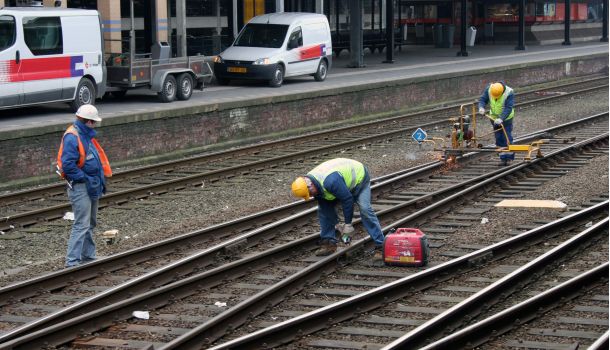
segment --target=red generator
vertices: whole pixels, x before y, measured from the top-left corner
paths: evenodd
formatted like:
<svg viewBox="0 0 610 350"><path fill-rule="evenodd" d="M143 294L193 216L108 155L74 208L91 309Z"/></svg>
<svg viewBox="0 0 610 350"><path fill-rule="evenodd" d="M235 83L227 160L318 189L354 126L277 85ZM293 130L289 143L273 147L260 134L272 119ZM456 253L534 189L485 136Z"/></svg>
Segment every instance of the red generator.
<svg viewBox="0 0 610 350"><path fill-rule="evenodd" d="M383 247L383 260L386 265L399 266L408 266L417 267L424 266L428 263L428 259L430 254L430 250L427 237L421 230L413 228L399 228L395 231L390 233L385 237Z"/></svg>

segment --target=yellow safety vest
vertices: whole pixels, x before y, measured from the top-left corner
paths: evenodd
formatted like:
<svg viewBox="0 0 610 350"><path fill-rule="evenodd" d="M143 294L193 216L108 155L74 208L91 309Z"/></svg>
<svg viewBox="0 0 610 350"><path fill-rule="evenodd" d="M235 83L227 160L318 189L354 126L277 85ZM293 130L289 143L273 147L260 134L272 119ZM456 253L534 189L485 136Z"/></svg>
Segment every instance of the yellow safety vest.
<svg viewBox="0 0 610 350"><path fill-rule="evenodd" d="M338 172L345 182L350 191L351 191L362 182L365 176L365 168L363 164L354 160L343 158L337 158L322 163L309 172L308 174L314 177L318 181L322 188L322 197L326 200L334 200L336 197L325 189L323 184L326 177L335 172Z"/></svg>
<svg viewBox="0 0 610 350"><path fill-rule="evenodd" d="M491 114L494 119L497 119L502 112L504 107L504 103L508 95L513 92L513 89L505 85L505 91L498 99L494 99L488 89L488 95L490 103L490 108ZM505 120L511 120L514 116L514 107L510 114Z"/></svg>

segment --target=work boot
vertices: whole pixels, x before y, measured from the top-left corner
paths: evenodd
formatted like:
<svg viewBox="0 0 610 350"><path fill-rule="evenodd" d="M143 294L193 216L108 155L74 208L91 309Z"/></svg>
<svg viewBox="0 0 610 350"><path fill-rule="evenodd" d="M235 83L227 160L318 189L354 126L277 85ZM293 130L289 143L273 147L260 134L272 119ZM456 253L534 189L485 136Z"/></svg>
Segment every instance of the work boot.
<svg viewBox="0 0 610 350"><path fill-rule="evenodd" d="M502 167L505 166L509 165L509 164L508 160L500 160L500 163L499 161L498 166Z"/></svg>
<svg viewBox="0 0 610 350"><path fill-rule="evenodd" d="M329 240L326 240L322 241L319 249L315 251L315 255L318 256L327 256L332 254L336 251L337 247L337 244L333 242L327 241Z"/></svg>
<svg viewBox="0 0 610 350"><path fill-rule="evenodd" d="M377 262L383 260L383 247L381 246L376 246L374 250L373 261Z"/></svg>

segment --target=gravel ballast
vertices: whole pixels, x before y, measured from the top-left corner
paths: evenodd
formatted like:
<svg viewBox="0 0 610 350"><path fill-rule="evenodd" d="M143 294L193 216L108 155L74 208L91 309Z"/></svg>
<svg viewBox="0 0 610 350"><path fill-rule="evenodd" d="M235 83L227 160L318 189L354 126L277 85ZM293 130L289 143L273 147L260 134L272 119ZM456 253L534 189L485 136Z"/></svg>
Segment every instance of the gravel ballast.
<svg viewBox="0 0 610 350"><path fill-rule="evenodd" d="M212 184L205 184L188 190L188 196L174 193L116 207L100 210L96 232L97 256L106 256L263 210L278 205L294 201L290 194L290 184L296 176L306 173L311 167L303 164L302 169L291 169L254 180L246 177L241 177ZM40 233L22 231L22 238L9 240L0 238L0 286L34 277L43 273L63 268L64 256L72 222L65 220L56 220L49 231ZM608 90L563 100L547 105L517 110L513 131L515 137L540 129L564 123L582 116L608 111ZM548 182L539 188L529 199L558 199L571 206L578 206L593 197L608 193L608 156L600 156L595 162L570 172L560 179ZM406 134L404 140L384 147L364 147L351 154L343 155L357 159L367 165L373 178L432 160L438 155L425 147L421 148ZM501 220L508 220L522 209L495 209L487 215L494 216L494 224L502 225ZM100 232L118 228L120 240L112 245L106 245L100 236ZM482 129L487 133L492 128L485 124Z"/></svg>

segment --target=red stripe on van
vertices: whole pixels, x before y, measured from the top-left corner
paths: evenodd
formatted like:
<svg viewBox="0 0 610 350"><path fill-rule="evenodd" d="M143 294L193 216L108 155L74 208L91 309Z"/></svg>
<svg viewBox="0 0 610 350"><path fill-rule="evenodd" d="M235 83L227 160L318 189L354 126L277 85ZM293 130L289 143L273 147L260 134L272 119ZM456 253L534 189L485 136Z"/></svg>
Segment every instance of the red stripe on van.
<svg viewBox="0 0 610 350"><path fill-rule="evenodd" d="M4 69L0 69L0 74L5 75L0 77L0 82L17 82L75 77L83 75L83 69L76 69L76 64L83 61L82 56L66 56L62 57L40 58L26 59L22 59L18 65L15 60L0 62Z"/></svg>
<svg viewBox="0 0 610 350"><path fill-rule="evenodd" d="M301 49L300 50L300 60L304 60L314 58L320 57L321 55L321 46L323 45L316 45L309 47Z"/></svg>
<svg viewBox="0 0 610 350"><path fill-rule="evenodd" d="M65 78L71 77L71 57L66 57L39 58L31 59L24 59L21 63L21 81L52 79Z"/></svg>

